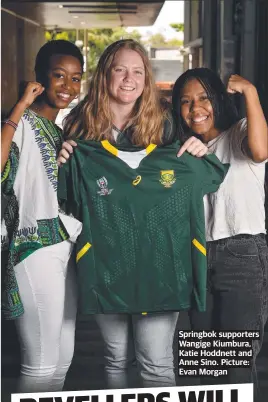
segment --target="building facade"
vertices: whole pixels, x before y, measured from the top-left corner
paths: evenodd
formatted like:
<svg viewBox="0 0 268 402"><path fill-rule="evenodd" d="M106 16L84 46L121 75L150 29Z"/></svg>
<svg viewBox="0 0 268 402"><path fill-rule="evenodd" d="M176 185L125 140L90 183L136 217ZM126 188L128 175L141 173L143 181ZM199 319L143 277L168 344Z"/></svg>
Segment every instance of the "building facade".
<svg viewBox="0 0 268 402"><path fill-rule="evenodd" d="M39 49L45 42L45 30L59 32L69 30L81 31L84 35L84 46L87 47L87 29L96 28L139 26L153 25L164 3L164 0L156 0L152 2L104 2L100 0L93 2L68 0L62 4L54 0L45 2L30 0L2 0L1 5L1 44L1 70L2 74L1 107L2 117L5 118L18 98L20 84L24 81L35 80L34 67L35 58ZM85 78L88 72L85 71Z"/></svg>
<svg viewBox="0 0 268 402"><path fill-rule="evenodd" d="M267 43L268 35L268 0L189 0L185 2L184 69L205 66L210 68L219 73L224 82L227 82L229 76L234 73L242 75L256 85L258 90L267 119L268 117L268 47Z"/></svg>

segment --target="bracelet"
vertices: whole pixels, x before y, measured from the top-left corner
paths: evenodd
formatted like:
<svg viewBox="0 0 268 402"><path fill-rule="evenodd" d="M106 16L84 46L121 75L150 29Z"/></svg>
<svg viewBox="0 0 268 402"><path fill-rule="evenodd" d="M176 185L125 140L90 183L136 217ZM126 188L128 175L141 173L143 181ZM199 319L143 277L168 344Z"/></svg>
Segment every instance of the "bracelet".
<svg viewBox="0 0 268 402"><path fill-rule="evenodd" d="M9 125L12 126L16 131L18 127L18 125L16 123L9 119L8 119L4 121L4 123Z"/></svg>

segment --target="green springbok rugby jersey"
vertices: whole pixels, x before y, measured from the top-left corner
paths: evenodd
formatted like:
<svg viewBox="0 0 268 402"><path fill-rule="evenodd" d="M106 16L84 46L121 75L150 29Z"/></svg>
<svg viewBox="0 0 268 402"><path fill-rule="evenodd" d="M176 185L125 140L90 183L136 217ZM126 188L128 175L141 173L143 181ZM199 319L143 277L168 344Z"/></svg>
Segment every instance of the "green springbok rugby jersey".
<svg viewBox="0 0 268 402"><path fill-rule="evenodd" d="M137 313L187 309L194 306L202 312L205 308L206 280L206 267L205 230L203 208L203 197L205 193L216 192L228 169L213 154L200 159L185 153L179 158L176 156L180 146L178 142L162 147L151 144L146 150L147 154L135 170L117 156L119 151L106 140L101 142L78 140L74 153L68 162L59 171L58 197L62 208L83 222L83 228L77 242L77 253L76 257L80 299L80 311L85 314L102 313Z"/></svg>

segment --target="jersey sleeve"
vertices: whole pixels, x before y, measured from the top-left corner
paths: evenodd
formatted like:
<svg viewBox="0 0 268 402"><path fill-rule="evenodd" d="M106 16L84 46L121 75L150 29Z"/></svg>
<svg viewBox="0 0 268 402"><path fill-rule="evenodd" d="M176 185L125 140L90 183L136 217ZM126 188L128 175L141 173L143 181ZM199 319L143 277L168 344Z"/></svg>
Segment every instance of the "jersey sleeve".
<svg viewBox="0 0 268 402"><path fill-rule="evenodd" d="M81 199L80 194L81 187L80 186L79 174L78 169L75 158L70 158L69 161L59 168L58 183L58 188L57 192L60 209L62 209L66 214L70 214L79 220L80 218L80 208L81 204L80 199Z"/></svg>
<svg viewBox="0 0 268 402"><path fill-rule="evenodd" d="M191 157L192 169L194 169L196 179L193 188L191 196L191 211L190 215L191 227L191 252L193 279L193 294L194 306L199 311L205 311L206 305L207 268L206 244L204 210L203 198L204 194L217 191L220 185L223 181L228 171L229 165L227 164L222 164L214 154L209 154L202 158Z"/></svg>
<svg viewBox="0 0 268 402"><path fill-rule="evenodd" d="M225 164L221 163L217 157L213 154L209 154L199 159L196 158L196 161L200 162L199 164L199 168L196 166L198 178L198 182L202 184L203 190L203 195L209 193L217 191L220 185L223 181L227 173L229 168L229 164Z"/></svg>
<svg viewBox="0 0 268 402"><path fill-rule="evenodd" d="M10 196L13 192L13 188L18 168L19 164L20 155L22 151L23 147L25 131L24 126L23 119L21 119L16 130L12 141L8 159L6 164L1 174L1 191L4 196Z"/></svg>
<svg viewBox="0 0 268 402"><path fill-rule="evenodd" d="M199 311L205 311L206 307L207 272L207 255L206 248L205 225L204 213L203 198L203 189L200 182L200 186L194 186L191 198L190 227L190 231L191 235L190 239L191 243L191 257L192 269L193 291L193 307Z"/></svg>

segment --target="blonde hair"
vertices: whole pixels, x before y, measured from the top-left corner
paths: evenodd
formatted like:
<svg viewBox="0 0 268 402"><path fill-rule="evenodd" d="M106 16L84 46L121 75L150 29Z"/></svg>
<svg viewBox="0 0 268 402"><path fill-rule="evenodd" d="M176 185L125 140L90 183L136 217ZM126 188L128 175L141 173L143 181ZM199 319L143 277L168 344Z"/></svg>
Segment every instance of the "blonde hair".
<svg viewBox="0 0 268 402"><path fill-rule="evenodd" d="M112 63L116 53L121 49L130 49L137 52L142 58L145 70L145 83L143 92L136 102L132 111L128 125L132 127L133 131L132 137L132 143L141 146L146 146L150 143L161 144L163 133L164 121L167 116L167 108L165 104L160 101L158 90L155 84L151 65L148 57L146 51L141 44L131 39L124 39L116 42L107 47L101 56L92 78L87 97L77 107L73 109L64 121L64 132L67 137L78 138L100 141L106 139L113 141L112 133L113 117L109 104L108 79Z"/></svg>

